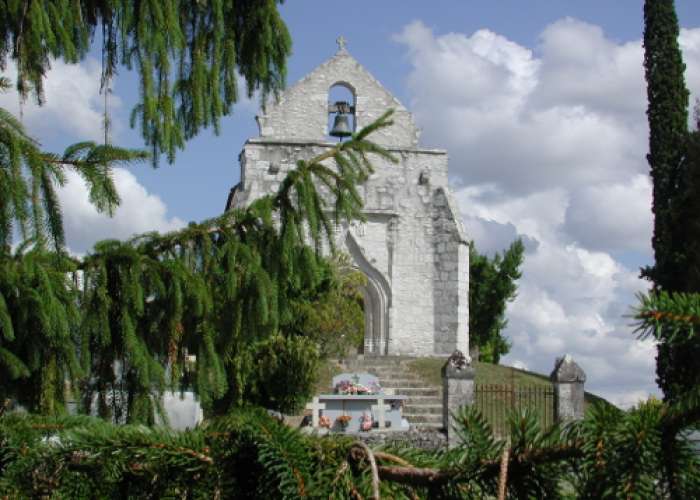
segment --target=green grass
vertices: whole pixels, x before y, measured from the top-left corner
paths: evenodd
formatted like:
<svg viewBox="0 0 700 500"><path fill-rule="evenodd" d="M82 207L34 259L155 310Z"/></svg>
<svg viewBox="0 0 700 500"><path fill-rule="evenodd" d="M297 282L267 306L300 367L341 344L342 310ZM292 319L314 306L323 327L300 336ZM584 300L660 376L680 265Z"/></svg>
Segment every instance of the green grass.
<svg viewBox="0 0 700 500"><path fill-rule="evenodd" d="M495 365L488 363L474 362L474 366L476 371L475 380L476 384L513 384L517 386L545 386L549 384L549 378L543 375L500 365ZM441 369L445 362L445 358L421 358L413 360L410 364L411 369L422 378L431 385L442 385Z"/></svg>
<svg viewBox="0 0 700 500"><path fill-rule="evenodd" d="M479 362L473 362L475 369L475 384L512 385L518 387L547 387L551 384L549 376L511 367ZM430 385L441 386L442 382L441 369L445 362L445 358L420 358L411 361L410 366L412 370ZM605 399L585 391L585 406L598 402L609 404Z"/></svg>

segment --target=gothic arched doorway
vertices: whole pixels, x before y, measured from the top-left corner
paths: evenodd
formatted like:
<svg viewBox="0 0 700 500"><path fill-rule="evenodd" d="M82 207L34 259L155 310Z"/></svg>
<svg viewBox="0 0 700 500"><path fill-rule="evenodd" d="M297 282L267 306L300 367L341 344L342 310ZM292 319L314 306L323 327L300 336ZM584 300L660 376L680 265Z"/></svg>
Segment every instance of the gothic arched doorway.
<svg viewBox="0 0 700 500"><path fill-rule="evenodd" d="M363 354L378 356L386 355L388 351L389 331L389 310L391 306L391 288L385 277L367 260L351 233L348 232L346 239L346 246L353 259L355 266L365 275L367 282L362 291L364 300L365 330L363 348Z"/></svg>

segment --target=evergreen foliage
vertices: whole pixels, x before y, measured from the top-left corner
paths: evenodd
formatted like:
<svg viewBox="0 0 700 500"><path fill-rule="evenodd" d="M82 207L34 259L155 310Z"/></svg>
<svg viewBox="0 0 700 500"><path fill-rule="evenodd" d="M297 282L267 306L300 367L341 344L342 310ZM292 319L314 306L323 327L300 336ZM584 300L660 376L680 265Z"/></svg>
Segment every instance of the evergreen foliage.
<svg viewBox="0 0 700 500"><path fill-rule="evenodd" d="M516 281L521 277L520 268L523 259L524 247L519 238L503 253L497 253L491 258L478 252L472 241L469 246L470 269L469 310L470 351L478 348L480 361L498 364L501 356L508 353L511 347L510 342L500 334L507 324L505 316L507 303L516 297L517 286Z"/></svg>
<svg viewBox="0 0 700 500"><path fill-rule="evenodd" d="M700 102L696 102L694 115L695 121L695 129L690 132L686 153L686 164L683 177L681 198L674 213L674 226L683 231L684 239L685 266L682 276L684 288L680 291L693 292L700 292L700 220L697 216L700 211L700 167Z"/></svg>
<svg viewBox="0 0 700 500"><path fill-rule="evenodd" d="M62 59L69 63L77 63L86 56L97 33L102 44L102 84L105 91L120 65L137 72L140 80L140 98L132 112L132 126L138 124L155 165L162 153L172 162L177 151L203 128L212 126L218 134L220 117L230 114L232 105L238 100L237 73L245 78L249 97L259 88L263 99L270 93L275 93L283 87L286 73L286 60L291 52L291 38L277 10L278 0L269 0L237 2L232 0L147 0L136 2L125 0L2 0L0 8L0 69L6 69L9 60L16 62L17 76L16 87L23 99L33 95L39 104L43 102L43 83L52 59Z"/></svg>
<svg viewBox="0 0 700 500"><path fill-rule="evenodd" d="M192 430L176 432L167 429L127 425L117 426L86 417L55 418L9 415L0 418L0 493L11 497L104 498L319 498L495 498L501 486L509 498L600 498L604 499L693 498L700 487L700 462L682 433L677 433L673 443L676 454L672 469L663 460L660 450L671 428L677 428L678 417L692 415L696 424L698 404L684 410L653 399L626 413L608 405L593 407L583 421L542 431L536 413L511 414L509 440L496 439L482 415L466 406L457 414L457 430L462 440L456 448L431 451L397 447L370 449L345 435L308 436L277 421L261 409L240 409ZM370 463L376 463L376 476Z"/></svg>
<svg viewBox="0 0 700 500"><path fill-rule="evenodd" d="M683 174L679 194L674 206L672 221L673 227L682 250L681 260L678 265L674 279L680 288L667 290L692 294L700 294L700 222L697 215L700 208L700 148L700 132L696 129L689 134ZM700 383L700 369L696 361L700 358L700 341L692 338L671 347L665 339L659 345L659 355L658 380L667 398L677 398L685 391L692 388ZM696 121L700 119L696 110Z"/></svg>
<svg viewBox="0 0 700 500"><path fill-rule="evenodd" d="M59 250L49 254L39 245L33 254L2 257L9 271L0 275L0 320L3 335L0 367L13 377L0 380L0 390L15 395L22 384L14 379L28 377L30 410L51 414L61 413L66 378L80 392L82 409L119 422L153 423L163 414L159 398L165 388L194 388L207 413L224 413L247 402L265 404L279 410L292 411L307 400L319 354L316 344L297 329L294 316L301 300L314 300L327 286L322 282L330 267L319 251L325 246L333 247L333 226L346 218L361 218L361 202L355 186L373 172L369 157L375 155L394 161L390 153L365 139L372 131L390 124L390 111L347 141L308 161L299 161L276 193L259 199L250 206L166 235L145 234L126 242L102 241L83 259L72 261ZM66 151L66 161L94 166L90 153L99 146L78 145ZM19 338L15 338L19 327L36 316ZM48 339L39 348L33 343L36 338ZM72 281L71 275L81 282L80 291ZM45 349L47 358L35 357ZM12 265L22 267L11 273Z"/></svg>
<svg viewBox="0 0 700 500"><path fill-rule="evenodd" d="M653 281L655 289L670 292L700 292L700 288L694 287L687 280L687 269L692 262L693 236L688 231L686 216L691 215L690 220L695 219L695 214L689 214L682 203L698 194L689 190L688 182L692 176L693 163L688 161L688 93L683 75L685 69L678 43L678 23L673 0L653 1L647 0L644 5L644 65L647 83L649 131L649 162L653 184L654 235L652 239L655 262L653 267L643 269L642 274ZM659 343L657 362L657 381L666 398L673 399L700 382L700 374L695 361L700 352L700 340L672 346L664 342Z"/></svg>
<svg viewBox="0 0 700 500"><path fill-rule="evenodd" d="M47 253L38 248L25 252L25 248L20 248L12 255L0 255L0 321L2 332L0 336L0 402L11 397L30 409L49 415L64 412L65 380L74 380L80 372L75 345L75 328L79 314L75 301L75 287L67 277L75 267L65 256Z"/></svg>
<svg viewBox="0 0 700 500"><path fill-rule="evenodd" d="M27 135L19 120L0 107L0 247L3 252L9 252L14 238L18 235L22 241L30 240L39 247L46 248L48 244L56 251L62 251L65 243L61 212L55 188L65 183L65 168L73 168L85 181L89 191L90 200L97 209L111 214L120 201L111 177L111 167L116 164L141 161L147 158L144 152L86 142L75 144L67 148L62 156L43 152L35 141Z"/></svg>
<svg viewBox="0 0 700 500"><path fill-rule="evenodd" d="M690 280L688 271L698 267L697 233L687 231L697 217L685 204L689 202L692 206L697 195L693 178L698 176L696 139L688 135L688 92L684 79L685 67L678 44L679 27L673 0L647 0L644 7L645 29L644 33L645 65L647 85L650 138L648 159L653 183L654 234L652 241L655 258L654 267L642 269L642 275L652 280L656 290L671 292L700 292L697 281ZM700 384L700 373L696 361L700 353L700 341L696 340L674 347L665 342L659 343L657 363L657 381L667 399L680 398L683 392Z"/></svg>
<svg viewBox="0 0 700 500"><path fill-rule="evenodd" d="M670 291L680 291L679 265L682 261L682 241L674 238L673 210L680 191L688 129L688 91L685 85L684 74L685 68L678 43L679 28L673 0L646 0L644 8L645 29L644 34L644 64L647 84L648 107L647 112L650 133L648 161L650 166L653 183L653 212L655 217L653 243L655 255L654 268L645 270L645 275L649 277L658 289Z"/></svg>
<svg viewBox="0 0 700 500"><path fill-rule="evenodd" d="M328 278L323 279L324 290L312 300L299 300L294 314L295 322L290 327L319 344L321 358L342 358L357 351L363 344L365 323L363 308L364 302L362 287L366 285L366 276L352 266L349 255L337 253L329 262Z"/></svg>
<svg viewBox="0 0 700 500"><path fill-rule="evenodd" d="M76 264L66 255L63 223L56 188L65 182L65 169L72 168L85 180L91 201L99 211L111 212L120 201L111 176L112 165L144 160L147 156L143 152L87 142L72 145L60 156L42 151L37 143L26 134L21 124L7 111L0 109L0 398L12 397L30 409L45 414L56 414L64 411L65 381L75 381L81 372L77 357L76 343L80 314L78 309L76 284L70 279L77 269ZM13 252L16 236L21 240ZM7 89L7 81L3 79L1 87Z"/></svg>

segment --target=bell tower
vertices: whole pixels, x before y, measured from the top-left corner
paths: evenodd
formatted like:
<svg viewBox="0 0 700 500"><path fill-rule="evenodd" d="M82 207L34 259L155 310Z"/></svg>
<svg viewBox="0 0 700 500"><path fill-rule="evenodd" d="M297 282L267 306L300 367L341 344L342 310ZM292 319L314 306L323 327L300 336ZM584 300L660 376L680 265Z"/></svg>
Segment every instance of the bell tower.
<svg viewBox="0 0 700 500"><path fill-rule="evenodd" d="M419 131L410 112L349 54L344 38L340 37L336 54L265 105L258 116L259 136L248 139L240 155L241 181L232 191L226 207L246 206L258 197L276 191L287 173L299 159L310 159L369 124L389 109L394 109L393 125L373 133L370 139L393 153L399 164L373 159L375 172L358 190L364 202L365 222L354 221L336 228L336 246L350 255L356 267L367 276L365 299L365 331L364 354L371 355L447 356L457 349L468 353L468 291L469 269L467 240L459 212L448 187L448 159L446 151L419 147Z"/></svg>

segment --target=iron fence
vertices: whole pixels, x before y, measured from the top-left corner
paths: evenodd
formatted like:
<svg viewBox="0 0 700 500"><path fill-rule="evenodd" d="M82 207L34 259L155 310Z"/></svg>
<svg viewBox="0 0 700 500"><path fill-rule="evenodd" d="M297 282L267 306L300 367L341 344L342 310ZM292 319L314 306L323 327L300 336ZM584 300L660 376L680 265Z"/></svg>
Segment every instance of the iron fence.
<svg viewBox="0 0 700 500"><path fill-rule="evenodd" d="M521 412L528 408L535 411L543 428L547 429L553 425L555 419L554 410L554 391L552 385L530 386L521 386L506 384L475 384L475 404L498 436L506 436L508 432L508 416L512 411Z"/></svg>

